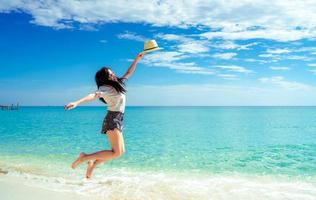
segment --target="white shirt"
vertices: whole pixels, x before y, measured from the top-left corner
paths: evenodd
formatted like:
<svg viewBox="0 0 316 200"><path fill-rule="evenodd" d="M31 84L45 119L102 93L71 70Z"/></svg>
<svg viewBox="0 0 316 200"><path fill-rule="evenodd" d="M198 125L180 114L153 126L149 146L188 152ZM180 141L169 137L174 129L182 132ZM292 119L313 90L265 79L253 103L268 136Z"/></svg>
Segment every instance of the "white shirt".
<svg viewBox="0 0 316 200"><path fill-rule="evenodd" d="M119 111L123 113L125 112L126 95L122 93L116 91L114 87L110 86L107 86L103 85L105 86L100 86L98 90L95 93L98 98L103 98L106 102L108 106L108 110L111 111Z"/></svg>

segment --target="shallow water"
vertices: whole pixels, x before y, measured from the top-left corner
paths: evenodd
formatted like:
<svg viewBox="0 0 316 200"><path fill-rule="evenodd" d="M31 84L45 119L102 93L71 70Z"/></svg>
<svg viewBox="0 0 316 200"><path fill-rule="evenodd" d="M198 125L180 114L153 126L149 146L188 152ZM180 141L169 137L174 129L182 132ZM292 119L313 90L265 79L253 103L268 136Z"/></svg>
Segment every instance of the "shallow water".
<svg viewBox="0 0 316 200"><path fill-rule="evenodd" d="M64 111L62 107L23 107L17 111L0 111L0 169L8 172L8 176L20 176L36 185L46 183L49 188L72 190L86 194L91 194L96 190L103 197L127 188L120 198L129 197L138 198L151 197L155 199L197 199L229 199L234 197L242 199L313 199L316 195L316 107L127 107L124 118L124 134L126 153L123 157L99 166L95 171L95 179L87 182L83 180L86 164L73 171L69 166L81 150L88 153L110 148L105 135L100 134L102 120L106 112L106 107L80 107L74 110Z"/></svg>

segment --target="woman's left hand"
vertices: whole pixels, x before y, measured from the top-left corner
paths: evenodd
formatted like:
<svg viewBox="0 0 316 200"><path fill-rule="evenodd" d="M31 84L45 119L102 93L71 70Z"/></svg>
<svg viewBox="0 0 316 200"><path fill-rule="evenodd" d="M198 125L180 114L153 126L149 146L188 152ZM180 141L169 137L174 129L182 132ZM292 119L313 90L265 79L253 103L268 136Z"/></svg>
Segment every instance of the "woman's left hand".
<svg viewBox="0 0 316 200"><path fill-rule="evenodd" d="M138 60L139 60L143 57L145 53L143 52L139 53L138 52L137 59Z"/></svg>

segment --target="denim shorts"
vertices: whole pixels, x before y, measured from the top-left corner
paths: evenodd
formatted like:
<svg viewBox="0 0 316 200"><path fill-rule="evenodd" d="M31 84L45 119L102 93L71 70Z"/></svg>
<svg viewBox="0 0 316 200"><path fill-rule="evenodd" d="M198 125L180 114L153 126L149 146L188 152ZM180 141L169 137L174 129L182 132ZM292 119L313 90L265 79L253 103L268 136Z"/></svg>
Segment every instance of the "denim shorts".
<svg viewBox="0 0 316 200"><path fill-rule="evenodd" d="M124 113L123 113L119 111L108 111L103 121L101 133L105 135L108 130L114 130L116 128L122 132L123 128L123 121Z"/></svg>

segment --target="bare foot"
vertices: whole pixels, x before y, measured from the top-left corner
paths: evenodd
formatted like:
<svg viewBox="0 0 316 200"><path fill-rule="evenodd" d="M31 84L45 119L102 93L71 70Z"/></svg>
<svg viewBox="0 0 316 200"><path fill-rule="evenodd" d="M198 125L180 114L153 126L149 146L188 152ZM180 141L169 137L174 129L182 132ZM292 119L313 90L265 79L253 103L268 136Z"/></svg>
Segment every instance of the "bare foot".
<svg viewBox="0 0 316 200"><path fill-rule="evenodd" d="M90 160L89 162L88 160L88 163L86 173L86 177L87 179L91 178L92 172L95 166L95 161Z"/></svg>
<svg viewBox="0 0 316 200"><path fill-rule="evenodd" d="M72 163L71 168L74 169L81 163L84 161L82 159L86 154L82 152L83 153L80 153L79 157Z"/></svg>

